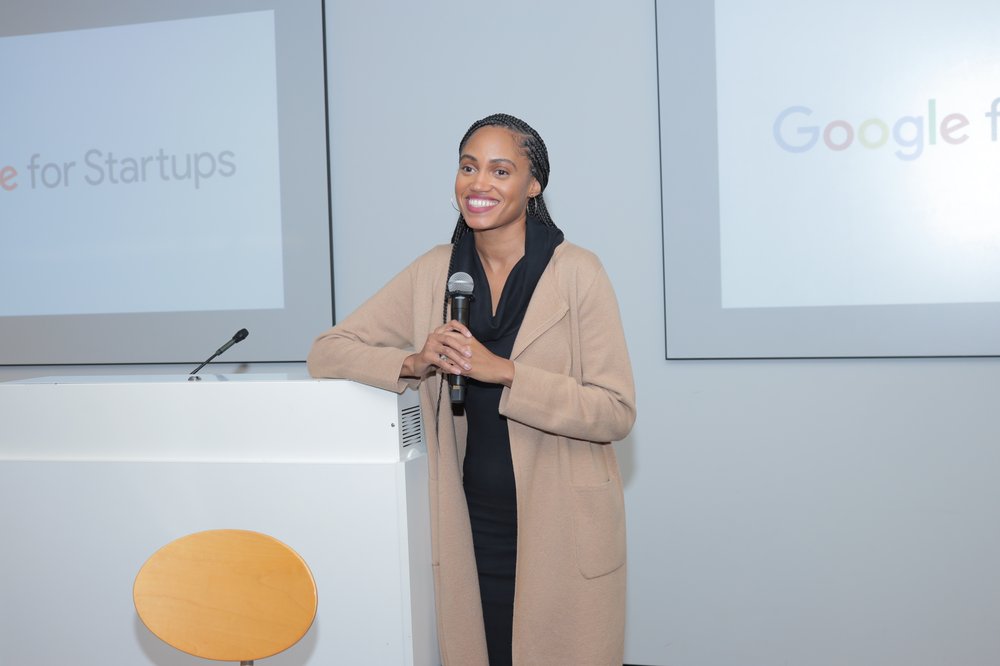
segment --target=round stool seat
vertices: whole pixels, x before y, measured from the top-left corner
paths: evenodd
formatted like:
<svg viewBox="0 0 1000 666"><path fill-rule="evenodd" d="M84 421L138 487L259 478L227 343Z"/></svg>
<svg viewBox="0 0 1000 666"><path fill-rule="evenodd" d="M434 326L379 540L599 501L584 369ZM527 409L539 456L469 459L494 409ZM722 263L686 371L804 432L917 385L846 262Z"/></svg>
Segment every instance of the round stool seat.
<svg viewBox="0 0 1000 666"><path fill-rule="evenodd" d="M141 620L152 633L179 650L202 658L227 661L251 661L272 656L292 646L305 635L314 620L317 607L317 594L314 579L306 563L295 551L272 537L252 531L234 530L211 530L185 536L166 545L150 557L137 574L133 594L136 609Z"/></svg>

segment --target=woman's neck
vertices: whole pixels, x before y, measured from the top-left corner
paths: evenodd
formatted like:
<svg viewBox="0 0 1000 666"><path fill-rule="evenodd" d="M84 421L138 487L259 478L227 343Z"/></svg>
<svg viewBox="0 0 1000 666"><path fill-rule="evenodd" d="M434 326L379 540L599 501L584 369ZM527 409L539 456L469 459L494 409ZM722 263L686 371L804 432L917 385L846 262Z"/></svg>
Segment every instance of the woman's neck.
<svg viewBox="0 0 1000 666"><path fill-rule="evenodd" d="M507 274L510 270L524 255L525 247L526 228L524 224L506 226L502 228L485 231L476 231L474 238L476 250L487 272L497 274Z"/></svg>
<svg viewBox="0 0 1000 666"><path fill-rule="evenodd" d="M489 284L492 303L491 312L495 315L507 280L513 268L524 255L525 247L526 228L524 224L516 226L512 225L498 229L474 232L475 248L481 261Z"/></svg>

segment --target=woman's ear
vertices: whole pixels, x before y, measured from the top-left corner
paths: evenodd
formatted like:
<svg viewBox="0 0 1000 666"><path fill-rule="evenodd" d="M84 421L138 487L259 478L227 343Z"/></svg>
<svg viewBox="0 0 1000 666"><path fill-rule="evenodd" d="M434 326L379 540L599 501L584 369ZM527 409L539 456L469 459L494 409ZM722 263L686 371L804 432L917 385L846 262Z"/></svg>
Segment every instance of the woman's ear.
<svg viewBox="0 0 1000 666"><path fill-rule="evenodd" d="M531 182L529 186L528 195L531 199L537 196L541 193L541 187L537 179L532 178Z"/></svg>

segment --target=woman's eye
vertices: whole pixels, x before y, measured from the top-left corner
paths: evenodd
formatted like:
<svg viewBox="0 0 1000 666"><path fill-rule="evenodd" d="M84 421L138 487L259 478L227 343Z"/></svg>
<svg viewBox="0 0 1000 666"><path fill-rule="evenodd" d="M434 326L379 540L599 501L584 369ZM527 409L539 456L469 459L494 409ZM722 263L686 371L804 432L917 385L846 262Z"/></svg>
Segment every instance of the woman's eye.
<svg viewBox="0 0 1000 666"><path fill-rule="evenodd" d="M460 168L460 172L468 174L473 173L474 170L472 166L468 165L462 165Z"/></svg>
<svg viewBox="0 0 1000 666"><path fill-rule="evenodd" d="M497 169L495 173L499 176L503 177L508 175L508 171L507 171L503 169Z"/></svg>

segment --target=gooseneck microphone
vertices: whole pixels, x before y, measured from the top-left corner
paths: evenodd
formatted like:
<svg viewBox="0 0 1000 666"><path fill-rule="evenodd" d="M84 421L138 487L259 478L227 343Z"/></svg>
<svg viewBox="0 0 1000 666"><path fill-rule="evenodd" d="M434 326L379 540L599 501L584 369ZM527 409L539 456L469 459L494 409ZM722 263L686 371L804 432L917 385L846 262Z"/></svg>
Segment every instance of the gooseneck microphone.
<svg viewBox="0 0 1000 666"><path fill-rule="evenodd" d="M202 368L229 349L232 346L245 339L249 334L247 329L243 328L234 334L232 338L221 347L211 356L194 370L190 374L188 381L200 380L201 379L197 374Z"/></svg>
<svg viewBox="0 0 1000 666"><path fill-rule="evenodd" d="M451 318L458 321L467 327L469 323L469 309L474 287L474 282L471 276L464 272L456 272L448 279L447 288L450 300ZM455 375L449 374L448 378L451 404L463 404L465 399L466 385L466 377L462 375Z"/></svg>

